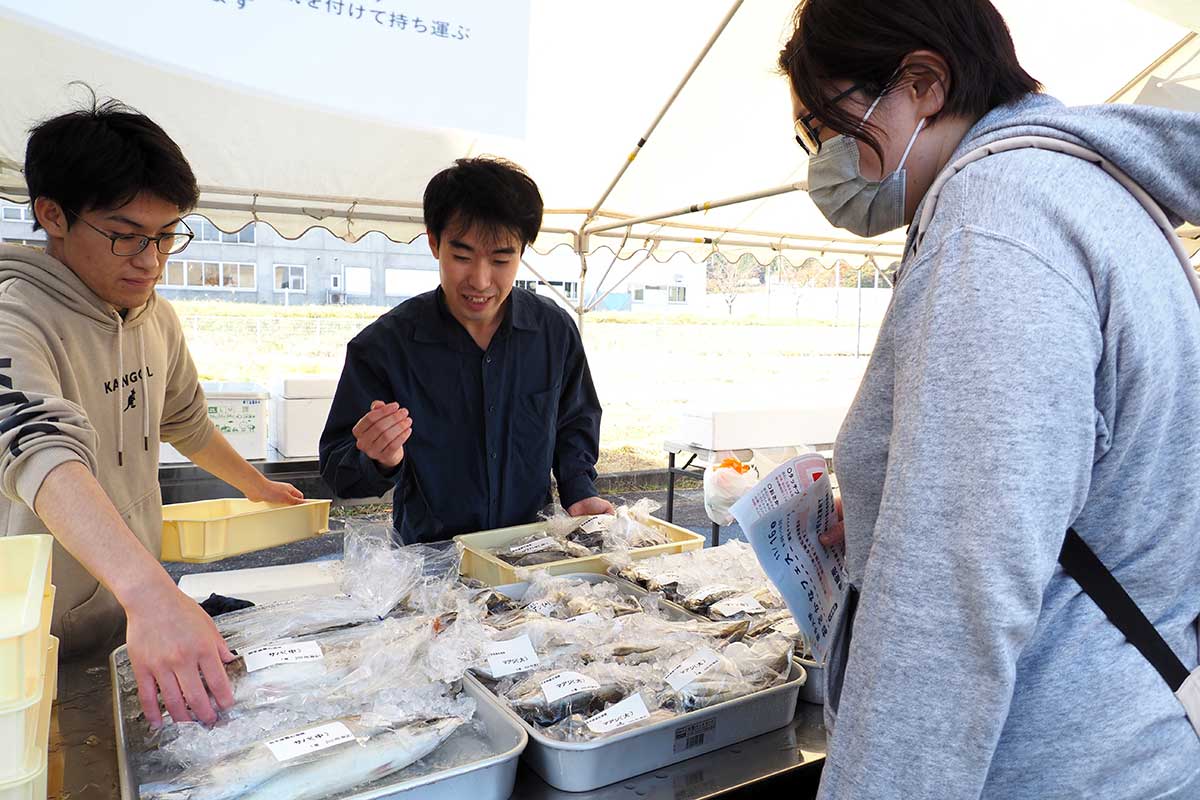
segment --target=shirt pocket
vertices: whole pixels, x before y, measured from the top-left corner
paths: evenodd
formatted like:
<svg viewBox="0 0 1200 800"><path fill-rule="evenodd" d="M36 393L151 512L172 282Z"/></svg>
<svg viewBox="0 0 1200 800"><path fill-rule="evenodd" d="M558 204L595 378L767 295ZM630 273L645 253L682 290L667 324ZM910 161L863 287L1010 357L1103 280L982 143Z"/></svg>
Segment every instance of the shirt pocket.
<svg viewBox="0 0 1200 800"><path fill-rule="evenodd" d="M516 439L513 443L515 451L531 464L550 463L552 456L553 444L556 438L558 409L558 389L555 387L547 390L520 395L516 404L515 427Z"/></svg>

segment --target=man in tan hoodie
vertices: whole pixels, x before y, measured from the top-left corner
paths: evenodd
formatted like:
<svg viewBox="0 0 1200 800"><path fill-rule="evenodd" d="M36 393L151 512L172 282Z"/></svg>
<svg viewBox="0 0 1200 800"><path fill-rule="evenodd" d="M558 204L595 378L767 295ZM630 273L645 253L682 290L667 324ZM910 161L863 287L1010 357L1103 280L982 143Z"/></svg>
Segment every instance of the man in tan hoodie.
<svg viewBox="0 0 1200 800"><path fill-rule="evenodd" d="M198 203L197 181L179 148L152 120L114 101L47 120L33 129L27 146L25 173L37 226L47 231L46 251L0 244L0 536L49 531L55 537L54 576L57 592L52 627L67 654L93 649L110 640L127 618L127 640L143 706L152 725L160 722L159 696L174 720L216 720L210 696L224 709L233 703L223 663L233 658L207 614L178 589L159 563L163 506L157 480L159 441L169 442L190 459L256 501L299 502L303 496L291 485L269 481L240 457L207 418L205 398L173 308L154 291L169 254L180 252L192 238L181 217Z"/></svg>

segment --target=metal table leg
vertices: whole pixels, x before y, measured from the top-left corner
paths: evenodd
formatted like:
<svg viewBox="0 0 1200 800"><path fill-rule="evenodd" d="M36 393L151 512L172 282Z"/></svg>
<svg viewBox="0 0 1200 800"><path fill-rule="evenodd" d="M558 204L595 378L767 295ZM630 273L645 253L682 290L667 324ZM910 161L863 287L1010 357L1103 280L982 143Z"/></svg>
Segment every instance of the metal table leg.
<svg viewBox="0 0 1200 800"><path fill-rule="evenodd" d="M719 546L720 542L720 525L714 522L712 525L712 543L714 547Z"/></svg>
<svg viewBox="0 0 1200 800"><path fill-rule="evenodd" d="M673 522L673 516L675 489L675 481L676 475L675 464L676 456L675 452L669 452L668 461L668 477L667 498L666 521Z"/></svg>

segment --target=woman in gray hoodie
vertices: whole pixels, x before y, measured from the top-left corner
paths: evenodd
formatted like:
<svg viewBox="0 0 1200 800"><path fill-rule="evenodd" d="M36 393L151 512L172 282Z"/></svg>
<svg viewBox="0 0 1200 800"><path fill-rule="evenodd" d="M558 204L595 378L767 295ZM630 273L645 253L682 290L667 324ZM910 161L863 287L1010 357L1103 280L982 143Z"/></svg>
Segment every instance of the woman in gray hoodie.
<svg viewBox="0 0 1200 800"><path fill-rule="evenodd" d="M1200 115L1128 106L1068 108L1045 94L1019 64L1004 20L986 0L810 0L800 6L779 63L792 88L797 139L809 156L809 195L832 223L867 237L912 223L890 306L864 379L836 444L844 504L846 561L853 589L835 634L828 668L827 717L832 733L821 798L1200 797L1200 741L1173 686L1058 564L1068 529L1073 528L1141 609L1196 692L1200 601L1200 391L1200 286L1170 228L1184 221L1200 222Z"/></svg>

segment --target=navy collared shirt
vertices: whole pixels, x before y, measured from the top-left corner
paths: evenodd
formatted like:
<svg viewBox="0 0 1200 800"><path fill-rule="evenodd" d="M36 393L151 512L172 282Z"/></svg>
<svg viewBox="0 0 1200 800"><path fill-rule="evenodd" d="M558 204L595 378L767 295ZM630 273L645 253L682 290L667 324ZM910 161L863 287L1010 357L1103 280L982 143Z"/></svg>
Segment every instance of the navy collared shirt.
<svg viewBox="0 0 1200 800"><path fill-rule="evenodd" d="M405 543L439 541L459 534L533 522L552 498L550 476L553 470L563 507L594 495L601 411L577 327L567 312L548 299L516 287L507 301L502 324L484 352L448 310L441 288L407 300L364 329L349 343L343 370L319 448L322 476L338 497L378 497L395 485L393 520ZM357 449L352 429L374 401L396 402L410 411L414 428L396 472L385 475L374 461Z"/></svg>

